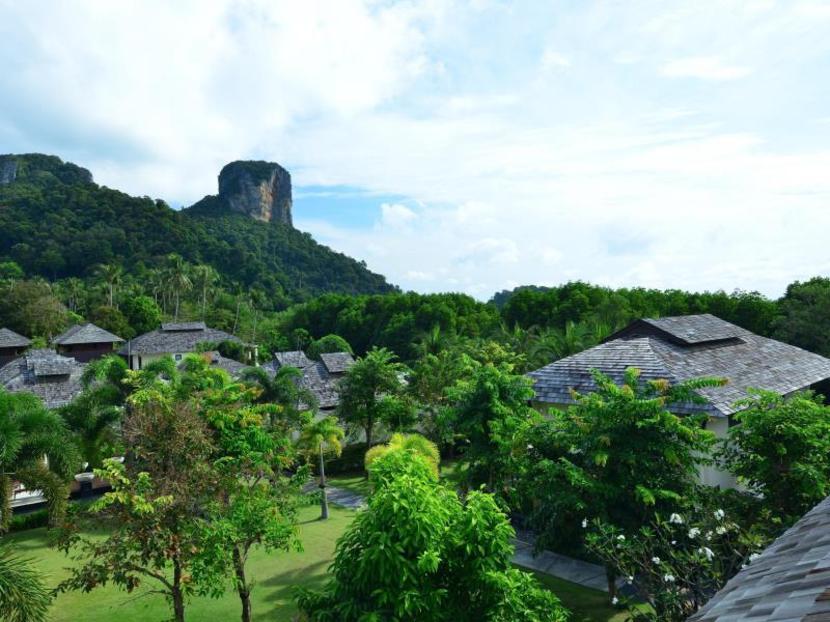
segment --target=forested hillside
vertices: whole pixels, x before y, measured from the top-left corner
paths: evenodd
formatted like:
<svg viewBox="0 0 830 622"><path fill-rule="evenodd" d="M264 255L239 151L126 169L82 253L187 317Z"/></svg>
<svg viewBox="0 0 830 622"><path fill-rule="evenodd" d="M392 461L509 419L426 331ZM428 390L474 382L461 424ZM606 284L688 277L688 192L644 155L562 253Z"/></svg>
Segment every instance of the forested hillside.
<svg viewBox="0 0 830 622"><path fill-rule="evenodd" d="M162 265L167 255L174 252L192 264L207 264L215 268L226 286L260 290L274 310L325 292L358 293L381 293L395 290L382 276L370 272L365 265L315 242L310 235L284 224L259 222L243 214L209 207L216 197L206 197L196 209L176 211L160 200L132 196L94 183L89 172L54 156L34 155L0 157L5 173L0 172L0 261L14 261L30 276L40 275L51 280L90 276L97 265L116 265L137 276Z"/></svg>

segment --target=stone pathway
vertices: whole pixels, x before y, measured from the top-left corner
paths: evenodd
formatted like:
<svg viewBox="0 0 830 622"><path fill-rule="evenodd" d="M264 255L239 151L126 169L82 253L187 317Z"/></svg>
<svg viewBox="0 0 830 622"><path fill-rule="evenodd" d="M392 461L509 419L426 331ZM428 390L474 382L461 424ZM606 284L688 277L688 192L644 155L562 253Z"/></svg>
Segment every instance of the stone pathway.
<svg viewBox="0 0 830 622"><path fill-rule="evenodd" d="M608 592L608 587L605 572L601 566L548 551L543 551L534 557L532 535L523 532L521 539L515 538L511 541L515 547L515 552L512 561L518 566L569 581L588 588ZM327 493L329 502L354 510L366 508L366 500L360 495L341 488L327 486ZM307 487L309 491L316 489L316 485Z"/></svg>

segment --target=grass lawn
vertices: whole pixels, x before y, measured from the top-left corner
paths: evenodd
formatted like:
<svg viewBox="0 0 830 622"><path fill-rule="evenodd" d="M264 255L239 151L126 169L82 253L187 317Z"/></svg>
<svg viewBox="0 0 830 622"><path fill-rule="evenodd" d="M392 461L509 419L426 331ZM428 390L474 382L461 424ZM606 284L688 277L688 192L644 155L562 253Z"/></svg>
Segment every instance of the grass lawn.
<svg viewBox="0 0 830 622"><path fill-rule="evenodd" d="M327 478L327 484L339 488L351 491L364 497L368 497L370 490L369 483L362 472L358 473L339 474ZM459 463L455 461L442 462L441 469L441 479L453 484L458 485L459 480L461 473L458 467Z"/></svg>
<svg viewBox="0 0 830 622"><path fill-rule="evenodd" d="M327 569L332 560L336 541L355 515L353 511L332 507L329 521L319 521L319 506L313 505L301 510L300 535L304 552L266 553L261 550L253 550L248 565L249 573L256 581L252 596L253 618L260 621L289 620L296 610L292 597L292 585L319 587L324 582ZM157 595L141 596L143 589L130 594L111 586L105 586L89 593L73 592L60 595L52 605L51 622L136 622L168 620L171 614L164 597ZM61 553L47 546L45 528L11 534L8 538L18 552L34 559L41 570L48 575L48 584L54 585L66 576L65 570L72 562ZM189 622L206 622L239 620L240 606L235 591L229 590L221 599L193 598L187 606L186 615Z"/></svg>
<svg viewBox="0 0 830 622"><path fill-rule="evenodd" d="M608 601L608 594L583 587L579 585L550 576L534 572L537 579L546 587L557 595L564 606L572 612L571 622L622 622L628 617L626 613L611 606Z"/></svg>

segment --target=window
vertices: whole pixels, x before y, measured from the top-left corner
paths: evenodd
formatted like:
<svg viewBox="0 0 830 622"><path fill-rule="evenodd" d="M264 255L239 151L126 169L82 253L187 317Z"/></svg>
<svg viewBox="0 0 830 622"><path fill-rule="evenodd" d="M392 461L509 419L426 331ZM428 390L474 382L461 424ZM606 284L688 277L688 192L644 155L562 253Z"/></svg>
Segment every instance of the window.
<svg viewBox="0 0 830 622"><path fill-rule="evenodd" d="M180 354L175 354L174 357L175 361L181 361L182 359L182 355Z"/></svg>

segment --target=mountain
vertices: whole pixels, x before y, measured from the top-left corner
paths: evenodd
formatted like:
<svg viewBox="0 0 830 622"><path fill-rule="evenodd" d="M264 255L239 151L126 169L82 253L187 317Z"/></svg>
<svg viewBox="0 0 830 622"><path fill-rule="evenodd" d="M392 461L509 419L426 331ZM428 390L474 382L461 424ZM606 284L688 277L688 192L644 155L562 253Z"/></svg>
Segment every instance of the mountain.
<svg viewBox="0 0 830 622"><path fill-rule="evenodd" d="M88 276L97 264L117 264L133 274L160 265L166 254L177 253L189 262L211 264L227 283L263 290L275 309L326 292L354 294L397 291L384 277L368 270L365 264L315 242L311 236L292 227L291 175L277 164L262 162L234 162L224 167L219 177L219 193L203 199L191 207L177 212L160 200L131 196L95 183L90 171L56 157L39 154L0 155L0 261L16 261L28 275L41 275L50 279Z"/></svg>

